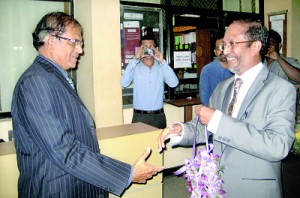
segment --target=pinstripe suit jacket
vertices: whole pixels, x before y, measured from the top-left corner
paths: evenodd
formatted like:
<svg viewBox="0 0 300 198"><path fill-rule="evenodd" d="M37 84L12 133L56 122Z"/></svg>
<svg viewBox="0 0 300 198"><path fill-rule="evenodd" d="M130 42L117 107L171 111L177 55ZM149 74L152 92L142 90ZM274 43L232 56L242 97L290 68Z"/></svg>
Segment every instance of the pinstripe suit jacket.
<svg viewBox="0 0 300 198"><path fill-rule="evenodd" d="M244 99L236 119L226 114L231 99L230 95L233 88L233 77L221 82L214 91L210 99L209 106L219 110L225 112L222 117L214 139L214 153L220 155L220 164L225 167L222 177L225 182L223 186L226 192L226 198L281 198L281 161L288 153L292 145L294 138L295 110L296 92L295 87L290 83L269 72L266 66L263 66ZM180 144L185 145L192 144L196 124L195 119L191 122L184 124L185 133ZM202 132L198 134L198 142L205 142L204 127L199 124L199 128Z"/></svg>
<svg viewBox="0 0 300 198"><path fill-rule="evenodd" d="M18 184L18 189L19 197L107 197L109 192L120 195L128 185L131 172L131 166L122 162L107 157L99 153L99 147L95 132L94 121L80 99L60 71L48 60L42 56L38 56L33 63L22 75L16 85L13 96L12 105L12 115L18 166L20 173Z"/></svg>

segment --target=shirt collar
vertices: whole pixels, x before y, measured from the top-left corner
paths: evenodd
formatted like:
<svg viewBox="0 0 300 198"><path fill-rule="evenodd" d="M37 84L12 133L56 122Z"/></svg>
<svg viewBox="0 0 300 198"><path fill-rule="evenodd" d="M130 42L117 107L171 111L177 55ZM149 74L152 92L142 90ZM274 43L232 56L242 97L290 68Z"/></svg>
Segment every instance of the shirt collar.
<svg viewBox="0 0 300 198"><path fill-rule="evenodd" d="M45 60L51 62L49 63L53 63L51 64L60 71L66 79L70 78L68 77L68 73L57 64L51 60L42 55L39 55L41 58Z"/></svg>
<svg viewBox="0 0 300 198"><path fill-rule="evenodd" d="M261 61L260 63L259 63L245 72L240 76L236 74L235 76L235 80L237 78L241 78L244 82L248 82L252 83L254 81L258 74L261 70L263 67L263 65Z"/></svg>

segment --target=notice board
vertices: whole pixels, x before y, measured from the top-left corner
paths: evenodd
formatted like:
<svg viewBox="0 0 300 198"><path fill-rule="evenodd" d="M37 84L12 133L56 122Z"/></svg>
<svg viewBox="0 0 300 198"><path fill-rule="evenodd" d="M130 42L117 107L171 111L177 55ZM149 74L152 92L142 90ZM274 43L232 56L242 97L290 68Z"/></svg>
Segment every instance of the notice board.
<svg viewBox="0 0 300 198"><path fill-rule="evenodd" d="M268 13L268 26L269 30L272 29L276 31L281 35L282 41L282 47L280 51L284 56L286 56L287 50L287 12L289 11L285 10L283 11Z"/></svg>

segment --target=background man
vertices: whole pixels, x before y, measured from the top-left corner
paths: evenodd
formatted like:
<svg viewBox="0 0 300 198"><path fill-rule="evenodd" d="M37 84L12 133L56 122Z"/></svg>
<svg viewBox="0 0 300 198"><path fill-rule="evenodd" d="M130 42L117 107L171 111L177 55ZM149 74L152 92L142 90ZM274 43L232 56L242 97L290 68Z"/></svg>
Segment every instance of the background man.
<svg viewBox="0 0 300 198"><path fill-rule="evenodd" d="M133 81L134 85L133 107L134 109L132 123L139 122L145 123L158 128L166 128L166 118L163 107L164 91L164 83L171 87L176 87L179 82L177 77L173 70L167 63L163 58L163 54L155 47L157 46L155 38L151 35L147 35L142 37L140 42L141 46L137 52L136 51L135 57L127 66L122 76L121 83L122 87L128 87ZM147 51L150 50L150 53Z"/></svg>
<svg viewBox="0 0 300 198"><path fill-rule="evenodd" d="M284 79L288 80L294 83L300 83L300 65L297 59L289 57L284 57L281 53L280 55L280 50L282 47L282 41L281 37L279 33L271 29L269 32L269 47L266 55L266 59L265 63L268 67L271 72L276 74L280 77Z"/></svg>
<svg viewBox="0 0 300 198"><path fill-rule="evenodd" d="M199 87L199 91L201 102L204 105L208 105L210 97L219 82L232 76L233 74L227 68L227 61L222 48L223 40L223 36L218 36L216 39L214 53L216 57L215 57L213 61L203 67L200 74Z"/></svg>
<svg viewBox="0 0 300 198"><path fill-rule="evenodd" d="M208 107L200 105L196 109L196 113L199 117L201 124L198 124L197 138L197 142L205 142L204 127L207 124L207 129L214 134L214 153L220 155L220 165L225 167L222 176L224 183L223 187L226 192L226 198L235 198L239 197L248 198L279 198L282 196L281 183L281 161L288 153L292 145L294 138L295 110L296 91L293 85L287 81L280 78L269 71L265 65L261 62L267 48L268 30L258 22L249 20L239 20L233 22L227 29L223 40L224 53L227 58L229 70L235 73L234 77L225 80L220 83L212 94ZM162 132L158 139L159 152L165 147L165 141L171 137L173 144L184 145L189 145L193 144L193 139L197 118L190 122L173 124Z"/></svg>
<svg viewBox="0 0 300 198"><path fill-rule="evenodd" d="M12 103L12 117L18 166L20 173L18 184L18 197L68 197L72 198L79 197L108 197L108 192L120 195L128 187L131 182L142 183L163 169L146 163L145 161L151 150L147 149L141 157L137 159L133 166L108 157L99 153L99 147L95 131L94 121L75 91L72 81L68 76L67 70L75 68L79 57L83 52L82 27L77 20L62 12L56 12L45 15L37 25L33 34L33 44L39 53L31 66L22 74L15 87Z"/></svg>

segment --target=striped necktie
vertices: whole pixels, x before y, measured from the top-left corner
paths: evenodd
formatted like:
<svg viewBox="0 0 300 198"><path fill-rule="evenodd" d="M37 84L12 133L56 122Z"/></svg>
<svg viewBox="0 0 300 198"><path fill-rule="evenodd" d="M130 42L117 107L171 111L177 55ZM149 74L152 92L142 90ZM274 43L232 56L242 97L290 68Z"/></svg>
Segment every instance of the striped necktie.
<svg viewBox="0 0 300 198"><path fill-rule="evenodd" d="M237 99L238 93L242 84L243 84L243 80L240 78L236 78L235 82L234 83L234 91L232 100L229 105L228 112L229 115L231 116L233 112L235 103L236 103Z"/></svg>

